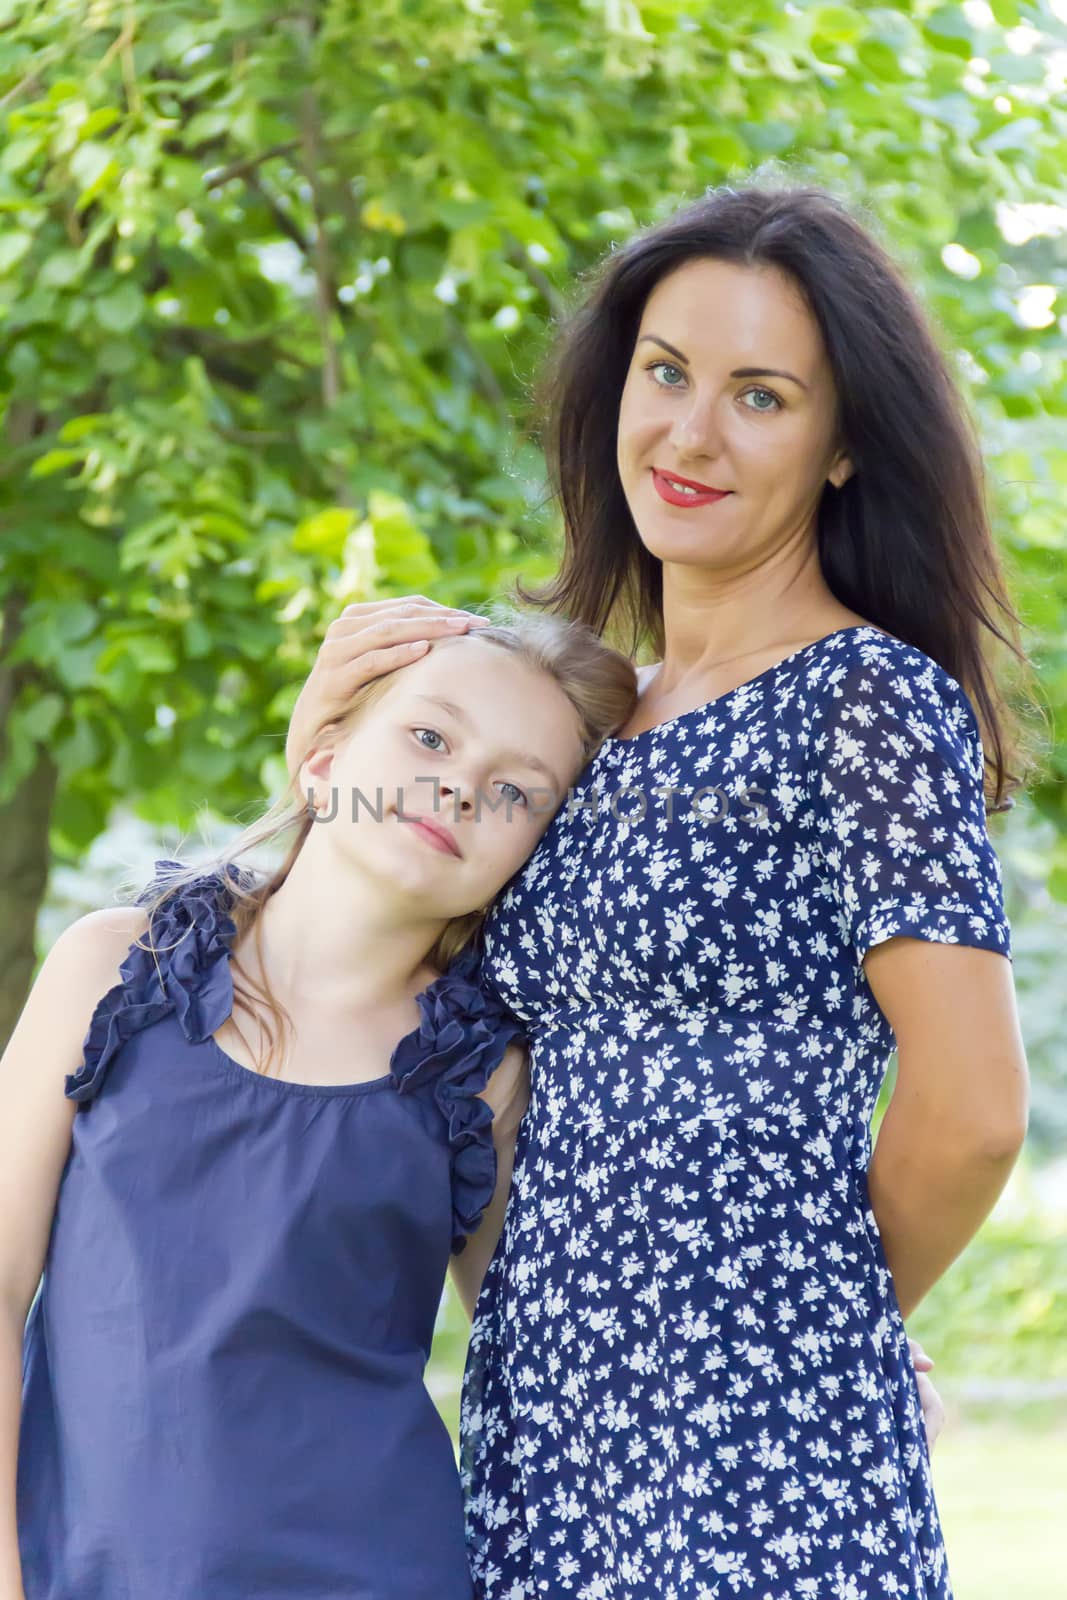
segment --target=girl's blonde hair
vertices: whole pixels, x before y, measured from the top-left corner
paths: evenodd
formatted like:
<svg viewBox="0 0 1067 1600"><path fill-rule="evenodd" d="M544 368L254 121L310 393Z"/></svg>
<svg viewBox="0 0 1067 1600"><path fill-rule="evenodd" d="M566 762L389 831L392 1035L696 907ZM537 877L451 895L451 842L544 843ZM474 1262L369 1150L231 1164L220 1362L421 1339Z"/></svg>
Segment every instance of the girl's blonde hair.
<svg viewBox="0 0 1067 1600"><path fill-rule="evenodd" d="M266 903L287 878L312 828L314 816L300 787L300 768L313 747L344 741L361 715L381 698L396 673L391 671L360 688L342 713L319 726L282 795L259 818L212 858L173 872L159 891L144 900L148 925L146 950L158 952L151 939L153 913L181 886L214 872L225 877L232 921L235 926L234 949L251 933L262 971L261 914ZM629 718L638 697L633 663L601 642L589 626L556 616L496 606L487 625L477 629L477 638L504 650L555 680L578 714L583 764L591 758L602 741ZM253 979L235 956L231 960L235 1014L239 1002L252 1014L256 1000L262 1005L261 1024L268 1040L268 1050L256 1068L266 1074L283 1061L283 1042L293 1020L265 983ZM489 909L485 907L448 921L426 958L430 966L442 972L475 938ZM226 873L227 866L292 834L282 862L274 870ZM252 1050L234 1019L234 1026L251 1056Z"/></svg>

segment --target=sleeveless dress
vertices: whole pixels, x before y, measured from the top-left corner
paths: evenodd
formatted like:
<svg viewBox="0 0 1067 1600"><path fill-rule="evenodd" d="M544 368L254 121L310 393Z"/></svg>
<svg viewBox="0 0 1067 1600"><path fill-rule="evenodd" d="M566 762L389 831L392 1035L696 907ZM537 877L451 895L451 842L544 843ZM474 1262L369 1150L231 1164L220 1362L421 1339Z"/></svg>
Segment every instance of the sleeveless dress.
<svg viewBox="0 0 1067 1600"><path fill-rule="evenodd" d="M863 975L864 953L896 935L1009 953L999 871L985 828L979 731L964 691L927 655L868 626L831 633L727 695L626 740L608 739L486 925L483 973L530 1033L532 1099L520 1131L506 1226L478 1302L464 1386L461 1457L476 1594L486 1600L876 1600L946 1600L950 1590L918 1397L902 1322L866 1190L871 1117L895 1039Z"/></svg>
<svg viewBox="0 0 1067 1600"><path fill-rule="evenodd" d="M232 1011L230 898L221 873L176 888L152 920L157 957L132 945L117 984L98 1004L68 1095L79 1103L41 1287L28 1319L18 1481L19 1536L28 1600L470 1600L471 1587L453 1445L422 1381L448 1259L478 1222L496 1184L491 1110L477 1095L519 1028L477 982L478 953L466 953L418 997L420 1024L398 1044L385 1077L346 1086L309 1086L257 1075L226 1055L211 1036ZM178 864L158 863L160 885Z"/></svg>

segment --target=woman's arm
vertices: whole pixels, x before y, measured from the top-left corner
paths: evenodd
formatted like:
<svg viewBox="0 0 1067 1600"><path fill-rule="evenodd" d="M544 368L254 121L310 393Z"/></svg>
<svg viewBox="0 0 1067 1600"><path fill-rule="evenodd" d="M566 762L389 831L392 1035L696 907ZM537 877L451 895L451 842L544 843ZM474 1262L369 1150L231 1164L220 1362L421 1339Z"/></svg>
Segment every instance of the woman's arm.
<svg viewBox="0 0 1067 1600"><path fill-rule="evenodd" d="M1027 1069L1016 1009L1011 966L1006 956L987 950L902 937L890 939L869 951L863 964L872 992L894 1032L899 1052L896 1086L879 1133L869 1172L870 1196L903 1314L907 1317L978 1230L1005 1185L1025 1136L1028 1104Z"/></svg>
<svg viewBox="0 0 1067 1600"><path fill-rule="evenodd" d="M442 606L421 596L409 596L396 599L349 605L330 626L310 674L302 688L293 709L286 744L286 758L290 776L294 776L320 729L332 718L342 714L358 690L371 680L420 658L428 641L465 631L468 626L484 624L487 620L455 608Z"/></svg>
<svg viewBox="0 0 1067 1600"><path fill-rule="evenodd" d="M75 1105L64 1097L64 1078L81 1064L83 1043L98 999L119 980L119 968L130 945L145 927L145 913L138 907L98 911L78 921L59 938L44 963L0 1063L0 1095L5 1111L0 1123L0 1600L23 1600L16 1520L16 1477L21 1404L22 1343L25 1320L43 1269L61 1176L68 1156Z"/></svg>
<svg viewBox="0 0 1067 1600"><path fill-rule="evenodd" d="M492 1200L485 1210L480 1226L467 1240L466 1246L451 1262L451 1274L462 1304L471 1320L485 1274L502 1232L512 1175L516 1134L529 1099L528 1058L525 1046L511 1044L482 1094L494 1111L493 1134L497 1158L497 1181Z"/></svg>

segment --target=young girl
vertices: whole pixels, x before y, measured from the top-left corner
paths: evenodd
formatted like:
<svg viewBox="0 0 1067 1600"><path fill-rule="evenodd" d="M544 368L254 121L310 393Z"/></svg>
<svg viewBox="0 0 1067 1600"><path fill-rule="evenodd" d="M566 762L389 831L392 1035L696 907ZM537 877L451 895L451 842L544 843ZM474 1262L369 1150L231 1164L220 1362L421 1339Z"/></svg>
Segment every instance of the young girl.
<svg viewBox="0 0 1067 1600"><path fill-rule="evenodd" d="M471 1591L453 1449L422 1381L446 1266L492 1202L497 1226L511 1167L494 1156L493 1109L505 1152L523 1099L519 1027L479 985L473 937L486 904L526 861L581 766L635 704L633 668L579 625L521 616L424 647L423 659L370 685L314 737L288 796L226 853L231 858L295 828L286 860L266 881L226 860L210 871L165 863L137 906L92 914L66 931L47 959L3 1061L3 1411L7 1514L0 1536L1 1600L299 1600L466 1600ZM17 1346L43 1263L45 1276L27 1325L20 1434ZM475 1297L486 1251L473 1252L463 1296Z"/></svg>

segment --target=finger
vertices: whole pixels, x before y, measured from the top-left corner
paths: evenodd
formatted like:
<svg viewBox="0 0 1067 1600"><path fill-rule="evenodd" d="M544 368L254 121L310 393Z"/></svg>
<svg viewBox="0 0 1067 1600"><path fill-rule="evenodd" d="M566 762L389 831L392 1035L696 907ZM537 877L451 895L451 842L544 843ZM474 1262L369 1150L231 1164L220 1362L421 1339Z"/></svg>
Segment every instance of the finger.
<svg viewBox="0 0 1067 1600"><path fill-rule="evenodd" d="M945 1419L944 1406L938 1391L929 1378L919 1375L917 1379L917 1387L923 1419L928 1441L932 1445L944 1427Z"/></svg>
<svg viewBox="0 0 1067 1600"><path fill-rule="evenodd" d="M402 611L375 615L368 614L361 618L339 618L330 624L324 636L325 640L349 639L357 637L369 629L385 626L397 626L407 622L419 625L431 626L437 624L442 626L453 620L474 627L487 625L489 619L480 617L475 614L442 607L427 608L406 608Z"/></svg>
<svg viewBox="0 0 1067 1600"><path fill-rule="evenodd" d="M352 619L359 621L377 614L390 614L409 615L430 613L441 611L458 614L474 615L461 607L454 607L419 596L407 596L351 604L345 607L337 620Z"/></svg>
<svg viewBox="0 0 1067 1600"><path fill-rule="evenodd" d="M340 679L337 698L346 700L365 684L386 673L397 669L419 658L429 649L428 641L421 639L389 647L373 650L361 655L351 663L351 670Z"/></svg>
<svg viewBox="0 0 1067 1600"><path fill-rule="evenodd" d="M343 608L341 616L358 615L379 609L384 606L399 606L419 604L430 605L436 604L423 595L409 595L397 597L387 597L373 601L352 603Z"/></svg>
<svg viewBox="0 0 1067 1600"><path fill-rule="evenodd" d="M347 633L330 631L320 648L320 654L326 662L340 665L370 651L416 640L454 636L472 630L475 626L469 618L446 614L432 616L386 619L368 623Z"/></svg>
<svg viewBox="0 0 1067 1600"><path fill-rule="evenodd" d="M919 1341L909 1336L908 1342L914 1366L917 1371L931 1371L935 1364L933 1360L926 1352Z"/></svg>

